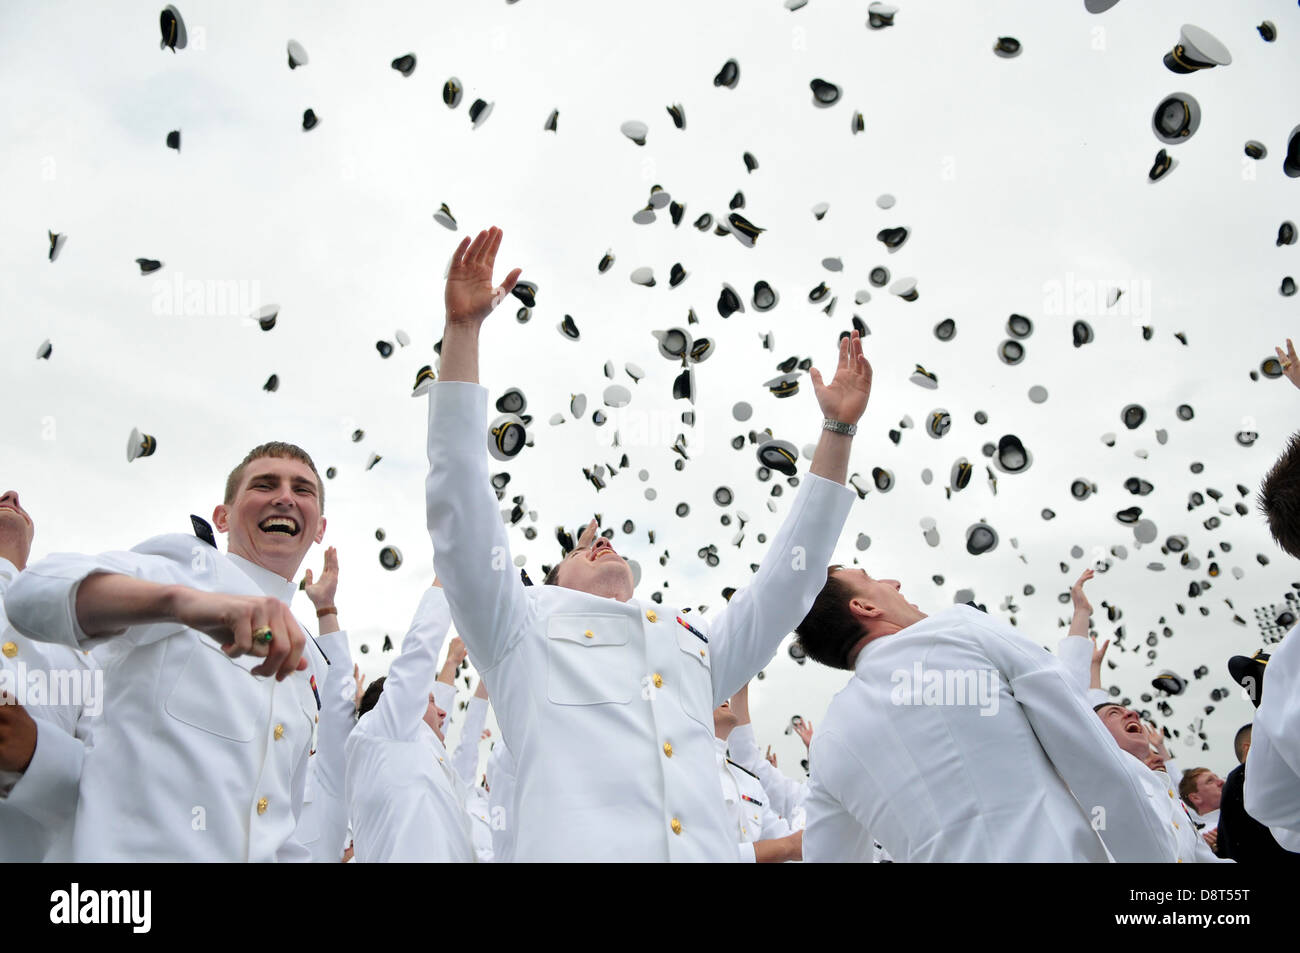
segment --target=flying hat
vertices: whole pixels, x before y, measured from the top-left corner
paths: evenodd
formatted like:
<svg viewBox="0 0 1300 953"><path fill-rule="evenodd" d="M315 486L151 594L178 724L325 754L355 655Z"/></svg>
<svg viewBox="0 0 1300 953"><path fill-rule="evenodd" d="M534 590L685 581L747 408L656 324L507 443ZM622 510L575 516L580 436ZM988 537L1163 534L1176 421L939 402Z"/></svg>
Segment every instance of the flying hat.
<svg viewBox="0 0 1300 953"><path fill-rule="evenodd" d="M1003 58L1014 58L1021 54L1021 44L1017 39L1008 36L998 38L993 49L996 55Z"/></svg>
<svg viewBox="0 0 1300 953"><path fill-rule="evenodd" d="M1275 25L1272 21L1266 20L1258 25L1257 30L1262 38L1266 42L1274 42L1277 35L1277 31Z"/></svg>
<svg viewBox="0 0 1300 953"><path fill-rule="evenodd" d="M1296 126L1288 136L1288 143L1287 154L1283 161L1283 169L1286 175L1293 178L1300 177L1300 126Z"/></svg>
<svg viewBox="0 0 1300 953"><path fill-rule="evenodd" d="M1133 430L1140 426L1145 420L1147 415L1145 410L1141 405L1135 404L1131 404L1124 407L1121 413L1121 419L1127 429Z"/></svg>
<svg viewBox="0 0 1300 953"><path fill-rule="evenodd" d="M496 401L495 405L498 412L504 414L522 414L526 408L527 402L523 393L517 388L510 388Z"/></svg>
<svg viewBox="0 0 1300 953"><path fill-rule="evenodd" d="M779 302L779 295L776 290L771 287L767 281L759 280L754 286L751 302L756 311L763 312L772 310Z"/></svg>
<svg viewBox="0 0 1300 953"><path fill-rule="evenodd" d="M381 357L386 359L386 358L390 357L394 350L393 345L387 341L383 340L376 341L376 348Z"/></svg>
<svg viewBox="0 0 1300 953"><path fill-rule="evenodd" d="M49 339L46 339L38 348L36 354L36 359L46 359L48 360L52 353L52 345Z"/></svg>
<svg viewBox="0 0 1300 953"><path fill-rule="evenodd" d="M999 346L998 353L1000 359L1006 364L1014 366L1022 361L1025 353L1024 348L1017 340L1007 339Z"/></svg>
<svg viewBox="0 0 1300 953"><path fill-rule="evenodd" d="M1095 485L1083 479L1075 479L1071 485L1071 494L1074 499L1081 501L1086 500L1096 489Z"/></svg>
<svg viewBox="0 0 1300 953"><path fill-rule="evenodd" d="M458 227L457 223L447 204L442 202L438 211L434 213L433 217L436 222L452 231L456 231Z"/></svg>
<svg viewBox="0 0 1300 953"><path fill-rule="evenodd" d="M821 221L825 216L829 209L829 204L823 201L814 205L811 210L816 220Z"/></svg>
<svg viewBox="0 0 1300 953"><path fill-rule="evenodd" d="M950 478L949 485L954 492L959 492L967 486L973 473L973 467L965 457L959 457L954 463L950 471Z"/></svg>
<svg viewBox="0 0 1300 953"><path fill-rule="evenodd" d="M653 287L657 284L653 274L653 269L648 266L642 266L633 270L630 275L630 279L632 283L647 287Z"/></svg>
<svg viewBox="0 0 1300 953"><path fill-rule="evenodd" d="M620 408L628 405L631 401L631 393L625 386L614 384L616 385L609 385L605 390L603 396L603 401L605 405L613 408Z"/></svg>
<svg viewBox="0 0 1300 953"><path fill-rule="evenodd" d="M1038 404L1044 403L1048 398L1048 392L1046 388L1040 385L1033 385L1028 392L1028 397L1031 402Z"/></svg>
<svg viewBox="0 0 1300 953"><path fill-rule="evenodd" d="M883 493L887 492L893 488L895 481L892 471L885 468L877 467L872 468L872 478L877 490Z"/></svg>
<svg viewBox="0 0 1300 953"><path fill-rule="evenodd" d="M173 130L168 132L165 142L166 146L179 152L181 148L181 130Z"/></svg>
<svg viewBox="0 0 1300 953"><path fill-rule="evenodd" d="M680 130L685 129L686 123L684 109L679 103L671 106L665 107L673 121L676 128Z"/></svg>
<svg viewBox="0 0 1300 953"><path fill-rule="evenodd" d="M689 275L680 263L673 263L670 273L670 287L676 287L682 283Z"/></svg>
<svg viewBox="0 0 1300 953"><path fill-rule="evenodd" d="M313 109L309 108L304 111L302 119L302 130L308 131L318 126L319 120Z"/></svg>
<svg viewBox="0 0 1300 953"><path fill-rule="evenodd" d="M828 270L834 272L841 272L843 269L843 263L841 257L829 257L822 259L822 266Z"/></svg>
<svg viewBox="0 0 1300 953"><path fill-rule="evenodd" d="M1252 657L1234 656L1228 660L1227 665L1230 675L1247 693L1254 707L1258 708L1262 700L1263 683L1267 664L1271 657L1270 653L1265 652L1261 648Z"/></svg>
<svg viewBox="0 0 1300 953"><path fill-rule="evenodd" d="M544 131L557 132L558 120L558 109L553 109L549 115L544 126Z"/></svg>
<svg viewBox="0 0 1300 953"><path fill-rule="evenodd" d="M404 77L408 77L413 73L416 66L416 58L415 54L411 53L400 56L391 61L391 67L395 70L401 73Z"/></svg>
<svg viewBox="0 0 1300 953"><path fill-rule="evenodd" d="M51 262L55 261L66 242L66 235L61 233L55 233L48 230L49 243L48 260Z"/></svg>
<svg viewBox="0 0 1300 953"><path fill-rule="evenodd" d="M307 52L303 46L296 40L290 39L287 44L288 65L291 70L308 64L309 60Z"/></svg>
<svg viewBox="0 0 1300 953"><path fill-rule="evenodd" d="M689 351L693 342L692 336L684 329L676 327L661 331L652 331L652 335L657 339L659 352L664 357L671 360L677 360L683 358Z"/></svg>
<svg viewBox="0 0 1300 953"><path fill-rule="evenodd" d="M1276 242L1276 246L1290 245L1295 243L1297 239L1297 232L1295 224L1290 221L1284 221L1279 227Z"/></svg>
<svg viewBox="0 0 1300 953"><path fill-rule="evenodd" d="M1279 292L1282 296L1287 297L1293 296L1296 291L1296 284L1294 278L1287 276L1283 278L1279 288Z"/></svg>
<svg viewBox="0 0 1300 953"><path fill-rule="evenodd" d="M1165 97L1156 108L1152 117L1152 129L1157 138L1167 144L1178 144L1191 138L1199 128L1201 112L1198 102L1189 93L1177 92Z"/></svg>
<svg viewBox="0 0 1300 953"><path fill-rule="evenodd" d="M573 340L578 340L580 337L580 332L571 315L566 314L561 322L557 326L561 333L566 337Z"/></svg>
<svg viewBox="0 0 1300 953"><path fill-rule="evenodd" d="M866 25L871 29L876 30L894 26L893 19L897 12L897 7L880 2L872 2L868 7L869 18Z"/></svg>
<svg viewBox="0 0 1300 953"><path fill-rule="evenodd" d="M1094 337L1093 330L1087 321L1079 320L1074 322L1072 329L1072 338L1074 347L1078 348L1093 341Z"/></svg>
<svg viewBox="0 0 1300 953"><path fill-rule="evenodd" d="M1022 340L1027 338L1032 335L1033 329L1032 321L1023 315L1013 314L1009 316L1006 327L1006 331L1011 337Z"/></svg>
<svg viewBox="0 0 1300 953"><path fill-rule="evenodd" d="M494 103L487 102L482 99L476 99L469 109L469 114L472 124L472 128L477 128L487 120L491 113Z"/></svg>
<svg viewBox="0 0 1300 953"><path fill-rule="evenodd" d="M1033 463L1033 456L1017 436L1008 433L999 439L993 459L993 463L998 470L1007 474L1016 474L1025 472Z"/></svg>
<svg viewBox="0 0 1300 953"><path fill-rule="evenodd" d="M927 419L926 432L933 438L937 439L942 437L950 430L952 421L949 412L944 409L940 408L931 412Z"/></svg>
<svg viewBox="0 0 1300 953"><path fill-rule="evenodd" d="M450 108L456 108L460 103L463 97L464 88L459 79L453 76L446 81L443 87L442 96L444 103Z"/></svg>
<svg viewBox="0 0 1300 953"><path fill-rule="evenodd" d="M268 378L263 386L263 390L267 392L274 392L278 390L279 380L278 375L273 373Z"/></svg>
<svg viewBox="0 0 1300 953"><path fill-rule="evenodd" d="M971 525L966 531L966 551L972 555L983 555L996 549L999 539L997 532L989 525L982 521Z"/></svg>
<svg viewBox="0 0 1300 953"><path fill-rule="evenodd" d="M825 108L835 104L839 101L841 92L838 86L815 77L809 84L813 94L813 103L815 107Z"/></svg>
<svg viewBox="0 0 1300 953"><path fill-rule="evenodd" d="M369 457L365 468L366 472L370 470L382 460L382 456L372 452Z"/></svg>
<svg viewBox="0 0 1300 953"><path fill-rule="evenodd" d="M1189 24L1185 24L1181 27L1179 40L1172 50L1163 56L1164 66L1174 73L1185 74L1232 63L1232 58L1226 47L1214 37L1202 28Z"/></svg>
<svg viewBox="0 0 1300 953"><path fill-rule="evenodd" d="M260 327L264 331L271 331L276 325L278 314L278 305L274 304L268 304L259 309L255 317Z"/></svg>
<svg viewBox="0 0 1300 953"><path fill-rule="evenodd" d="M156 450L157 443L154 436L141 433L138 429L133 428L129 437L126 454L128 462L133 462L136 458L151 456Z"/></svg>
<svg viewBox="0 0 1300 953"><path fill-rule="evenodd" d="M402 563L402 556L400 550L392 546L386 546L379 551L379 562L384 569L391 571L398 569Z"/></svg>
<svg viewBox="0 0 1300 953"><path fill-rule="evenodd" d="M1165 176L1177 163L1168 153L1164 148L1158 151L1153 164L1148 174L1149 181L1154 182L1159 180Z"/></svg>
<svg viewBox="0 0 1300 953"><path fill-rule="evenodd" d="M137 258L135 260L140 269L140 274L145 275L153 273L160 269L163 265L162 261L145 258Z"/></svg>
<svg viewBox="0 0 1300 953"><path fill-rule="evenodd" d="M672 391L673 399L686 399L693 405L696 392L694 367L688 367L681 372L674 381Z"/></svg>
<svg viewBox="0 0 1300 953"><path fill-rule="evenodd" d="M892 283L889 288L890 293L898 296L904 300L909 302L918 300L919 294L916 289L917 279L913 277L903 277Z"/></svg>
<svg viewBox="0 0 1300 953"><path fill-rule="evenodd" d="M728 215L728 220L732 228L732 232L741 243L747 247L753 247L759 235L767 229L755 225L736 212L732 212Z"/></svg>
<svg viewBox="0 0 1300 953"><path fill-rule="evenodd" d="M938 385L937 375L928 371L921 365L917 364L914 371L910 377L910 382L927 389L937 389Z"/></svg>
<svg viewBox="0 0 1300 953"><path fill-rule="evenodd" d="M743 313L745 309L739 296L729 284L724 283L717 302L717 310L721 317L726 318L737 312Z"/></svg>
<svg viewBox="0 0 1300 953"><path fill-rule="evenodd" d="M894 251L901 247L906 241L909 236L909 230L905 227L893 227L891 228L886 228L878 232L876 236L877 240L883 243L890 252Z"/></svg>
<svg viewBox="0 0 1300 953"><path fill-rule="evenodd" d="M1164 670L1150 682L1152 687L1169 695L1174 696L1182 694L1186 686L1186 680L1171 670Z"/></svg>
<svg viewBox="0 0 1300 953"><path fill-rule="evenodd" d="M714 350L714 343L712 339L707 337L703 337L695 340L692 344L688 353L689 360L695 364L701 363L708 359L712 354Z"/></svg>
<svg viewBox="0 0 1300 953"><path fill-rule="evenodd" d="M1123 484L1124 488L1133 495L1146 496L1150 494L1154 488L1152 484L1135 476L1126 479Z"/></svg>
<svg viewBox="0 0 1300 953"><path fill-rule="evenodd" d="M516 414L506 413L495 419L489 427L488 449L494 458L503 461L510 460L521 452L526 443L527 435L524 421Z"/></svg>
<svg viewBox="0 0 1300 953"><path fill-rule="evenodd" d="M956 325L953 319L949 317L936 324L933 330L934 336L940 341L946 342L951 340L955 337L956 331Z"/></svg>
<svg viewBox="0 0 1300 953"><path fill-rule="evenodd" d="M794 476L797 470L798 450L793 444L783 440L769 439L759 446L757 452L757 458L764 467L781 473L786 476Z"/></svg>
<svg viewBox="0 0 1300 953"><path fill-rule="evenodd" d="M865 124L863 114L859 111L854 111L851 121L851 131L854 135L865 130Z"/></svg>
<svg viewBox="0 0 1300 953"><path fill-rule="evenodd" d="M713 218L711 214L706 212L698 217L692 225L701 231L707 231L713 224Z"/></svg>
<svg viewBox="0 0 1300 953"><path fill-rule="evenodd" d="M713 80L714 87L720 87L724 86L730 89L734 89L738 83L739 73L739 65L735 59L728 59L724 64L720 71L716 74Z"/></svg>
<svg viewBox="0 0 1300 953"><path fill-rule="evenodd" d="M1256 140L1248 140L1244 147L1244 154L1249 158L1256 160L1260 160L1266 157L1267 153L1267 149L1264 144Z"/></svg>
<svg viewBox="0 0 1300 953"><path fill-rule="evenodd" d="M187 32L181 15L175 6L169 4L160 13L160 26L161 34L160 49L169 48L175 53L177 49L184 49L187 45Z"/></svg>

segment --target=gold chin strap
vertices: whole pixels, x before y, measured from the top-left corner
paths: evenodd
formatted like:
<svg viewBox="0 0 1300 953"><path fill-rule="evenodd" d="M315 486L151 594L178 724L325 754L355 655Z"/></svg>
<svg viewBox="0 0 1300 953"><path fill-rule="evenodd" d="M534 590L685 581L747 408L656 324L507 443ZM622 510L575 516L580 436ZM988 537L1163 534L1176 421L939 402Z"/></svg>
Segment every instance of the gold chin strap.
<svg viewBox="0 0 1300 953"><path fill-rule="evenodd" d="M1186 51L1183 45L1181 44L1175 46L1171 52L1172 58L1180 65L1187 69L1194 71L1204 69L1211 68L1217 64L1211 63L1199 63L1193 60L1186 59L1182 58Z"/></svg>

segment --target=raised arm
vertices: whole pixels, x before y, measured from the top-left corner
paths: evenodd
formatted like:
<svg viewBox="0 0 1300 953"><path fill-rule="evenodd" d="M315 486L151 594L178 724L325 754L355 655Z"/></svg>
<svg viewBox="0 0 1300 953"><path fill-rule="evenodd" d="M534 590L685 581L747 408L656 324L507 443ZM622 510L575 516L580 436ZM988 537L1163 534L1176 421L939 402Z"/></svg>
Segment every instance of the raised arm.
<svg viewBox="0 0 1300 953"><path fill-rule="evenodd" d="M489 482L486 452L487 393L478 383L478 332L484 320L515 284L520 270L514 269L500 286L492 288L492 273L502 234L496 227L460 243L453 256L445 290L446 316L441 359L441 378L429 391L428 455L430 468L426 482L427 521L435 552L435 567L446 588L448 601L458 629L480 673L493 667L509 648L527 613L527 600L510 555L507 535Z"/></svg>
<svg viewBox="0 0 1300 953"><path fill-rule="evenodd" d="M481 678L475 692L468 703L466 715L455 751L452 755L451 762L452 768L462 779L469 789L473 790L478 774L480 743L486 720L488 708L488 701L485 683Z"/></svg>
<svg viewBox="0 0 1300 953"><path fill-rule="evenodd" d="M425 592L402 644L401 652L391 665L382 692L374 708L363 717L360 723L368 734L403 741L415 738L436 678L439 655L451 621L447 600L441 588L434 586Z"/></svg>
<svg viewBox="0 0 1300 953"><path fill-rule="evenodd" d="M797 497L749 585L735 593L726 607L709 624L715 706L750 680L775 653L782 639L803 619L824 584L828 564L856 494L843 486L852 436L823 429L809 474L803 479ZM812 375L820 409L826 420L855 427L865 410L871 391L872 369L862 353L857 331L840 341L839 362L833 381L827 386L814 368Z"/></svg>
<svg viewBox="0 0 1300 953"><path fill-rule="evenodd" d="M731 706L739 721L727 739L730 756L735 762L758 777L767 795L772 808L778 814L788 820L792 817L795 809L803 805L808 795L809 786L807 782L798 782L788 777L760 754L750 717L748 701L748 684L731 697Z"/></svg>

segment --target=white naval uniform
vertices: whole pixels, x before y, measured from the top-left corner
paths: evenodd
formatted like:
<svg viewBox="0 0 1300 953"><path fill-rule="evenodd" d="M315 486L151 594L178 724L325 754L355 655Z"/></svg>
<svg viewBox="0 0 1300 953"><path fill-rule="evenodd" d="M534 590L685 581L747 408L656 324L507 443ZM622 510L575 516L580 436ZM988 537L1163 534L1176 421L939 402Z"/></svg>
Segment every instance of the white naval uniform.
<svg viewBox="0 0 1300 953"><path fill-rule="evenodd" d="M1245 810L1249 815L1270 828L1275 837L1286 850L1300 850L1300 633L1298 626L1288 632L1266 665L1264 691L1254 719L1245 775L1244 798Z"/></svg>
<svg viewBox="0 0 1300 953"><path fill-rule="evenodd" d="M1177 794L1176 784L1167 770L1153 770L1140 759L1125 751L1129 760L1128 764L1133 774L1144 786L1151 809L1160 819L1162 825L1170 832L1174 845L1176 863L1233 863L1230 859L1217 857L1203 839L1183 803Z"/></svg>
<svg viewBox="0 0 1300 953"><path fill-rule="evenodd" d="M754 844L759 841L785 837L792 833L790 825L775 813L767 802L768 797L758 777L727 758L727 742L715 737L716 753L724 803L731 822L731 831L738 845L740 862L754 863L756 859Z"/></svg>
<svg viewBox="0 0 1300 953"><path fill-rule="evenodd" d="M353 828L354 853L358 862L473 862L475 858L463 784L452 769L445 747L423 719L438 670L438 655L451 622L443 589L431 586L424 594L397 658L393 661L376 705L361 718L347 739L346 792Z"/></svg>
<svg viewBox="0 0 1300 953"><path fill-rule="evenodd" d="M1172 842L1147 806L1145 792L1121 759L1126 756L1085 703L1057 659L1008 625L965 605L950 608L868 643L858 655L853 678L834 698L813 739L812 780L803 850L806 861L870 860L874 838L898 861L1107 861L1107 852L1090 821L1098 807L1105 810L1105 845L1122 861L1172 861ZM913 678L918 665L925 671L996 679L997 707L966 703L916 704L899 672Z"/></svg>
<svg viewBox="0 0 1300 953"><path fill-rule="evenodd" d="M346 845L348 820L345 786L345 742L355 723L355 683L347 634L343 629L319 637L317 643L330 662L324 682L319 688L321 699L315 751L309 762L309 771L297 838L309 851L314 863L335 863L341 861Z"/></svg>
<svg viewBox="0 0 1300 953"><path fill-rule="evenodd" d="M472 842L477 860L482 863L494 862L491 810L489 798L481 788L476 787L466 798L466 809L470 819Z"/></svg>
<svg viewBox="0 0 1300 953"><path fill-rule="evenodd" d="M489 480L484 438L488 392L477 384L441 381L431 386L426 502L436 568L475 668L489 681L499 725L517 760L516 808L511 819L516 860L735 861L736 848L717 789L712 710L771 659L783 638L802 620L825 581L825 570L855 493L848 488L808 473L756 576L710 621L682 614L698 635L679 622L674 609L635 599L625 602L555 586L523 587L510 557L508 540Z"/></svg>
<svg viewBox="0 0 1300 953"><path fill-rule="evenodd" d="M758 777L773 810L794 827L796 818L805 804L809 789L809 783L796 781L788 777L760 754L751 722L735 726L727 740L732 758L737 764Z"/></svg>
<svg viewBox="0 0 1300 953"><path fill-rule="evenodd" d="M451 768L464 785L466 810L470 820L472 839L476 856L480 862L492 862L491 812L487 795L477 783L479 766L480 740L486 723L489 701L476 695L469 699L459 737L458 744L451 757Z"/></svg>
<svg viewBox="0 0 1300 953"><path fill-rule="evenodd" d="M174 534L153 537L130 551L53 555L29 567L11 586L7 607L14 627L33 638L90 650L105 674L104 714L93 726L93 746L86 751L73 835L72 858L77 861L307 861L310 855L294 834L301 812L318 707L312 684L324 681L326 662L310 635L303 655L309 667L282 680L249 674L263 660L249 655L231 659L216 640L183 624L163 622L129 627L122 634L90 638L78 626L75 607L79 582L97 572L117 573L165 585L177 584L204 591L249 596L274 596L288 605L297 585L234 554L222 553L192 535Z"/></svg>
<svg viewBox="0 0 1300 953"><path fill-rule="evenodd" d="M29 703L23 707L37 725L37 744L28 767L23 772L0 771L0 862L37 862L52 857L52 852L66 850L75 811L89 719L82 720L84 703L96 701L88 698L59 700L46 695L44 704ZM5 677L0 682L17 700L20 680L31 685L33 673L40 671L45 684L49 684L48 674L57 671L63 674L93 669L95 664L81 653L59 646L34 642L12 628L4 611L5 594L19 571L9 560L0 557L0 671Z"/></svg>
<svg viewBox="0 0 1300 953"><path fill-rule="evenodd" d="M493 860L497 863L511 862L514 856L515 812L515 761L503 738L498 738L490 751L487 761L486 771L489 788L488 807Z"/></svg>

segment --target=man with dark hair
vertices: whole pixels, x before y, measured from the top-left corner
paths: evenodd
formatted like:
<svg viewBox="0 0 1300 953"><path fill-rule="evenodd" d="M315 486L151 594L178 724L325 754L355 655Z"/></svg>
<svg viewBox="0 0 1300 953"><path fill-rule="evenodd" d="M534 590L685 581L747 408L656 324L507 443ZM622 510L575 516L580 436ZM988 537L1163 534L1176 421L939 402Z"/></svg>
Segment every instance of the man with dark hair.
<svg viewBox="0 0 1300 953"><path fill-rule="evenodd" d="M387 677L373 683L362 700L363 713L346 741L346 787L353 827L353 845L356 862L473 862L475 858L469 819L465 807L466 787L452 768L442 732L447 712L437 704L433 691L438 670L437 660L452 620L443 591L436 579L424 595Z"/></svg>
<svg viewBox="0 0 1300 953"><path fill-rule="evenodd" d="M1246 724L1234 736L1234 750L1240 763L1225 778L1221 794L1217 849L1218 854L1244 863L1300 860L1300 854L1288 850L1280 845L1267 826L1247 811L1245 800L1247 758L1252 749L1252 724ZM1270 690L1276 690L1272 683L1270 674Z"/></svg>
<svg viewBox="0 0 1300 953"><path fill-rule="evenodd" d="M180 534L157 536L126 552L52 555L28 568L12 585L7 606L14 628L35 639L91 651L105 671L107 717L94 724L94 744L85 754L71 855L77 861L258 861L310 859L299 831L322 692L341 693L340 684L326 683L327 654L307 635L290 611L297 571L311 546L323 539L322 485L308 454L293 445L273 442L251 450L227 482L227 494L212 514L216 529L229 537L225 554L204 538ZM334 606L318 604L317 614L331 644L346 644Z"/></svg>
<svg viewBox="0 0 1300 953"><path fill-rule="evenodd" d="M873 578L862 570L833 567L811 611L795 630L807 656L854 673L847 686L835 696L813 739L804 856L809 861L868 861L876 841L897 861L1107 861L1107 850L1121 861L1172 861L1173 841L1147 808L1145 791L1124 763L1124 758L1056 659L1000 620L961 604L930 617L902 595L899 581Z"/></svg>
<svg viewBox="0 0 1300 953"><path fill-rule="evenodd" d="M439 381L429 389L427 513L437 572L445 584L453 618L476 669L490 682L500 727L517 760L517 789L511 823L516 860L737 860L737 849L719 796L712 709L757 673L811 604L855 494L844 486L851 441L870 394L871 373L856 332L840 341L839 365L830 383L815 369L809 374L823 419L821 437L796 497L750 584L707 621L635 597L631 568L603 536L569 554L553 584L524 588L510 558L508 541L489 482L485 441L487 393L478 383L479 327L520 277L516 268L495 288L492 271L503 234L495 228L464 240L453 254L445 289L446 316ZM772 465L791 469L798 450L774 440Z"/></svg>

